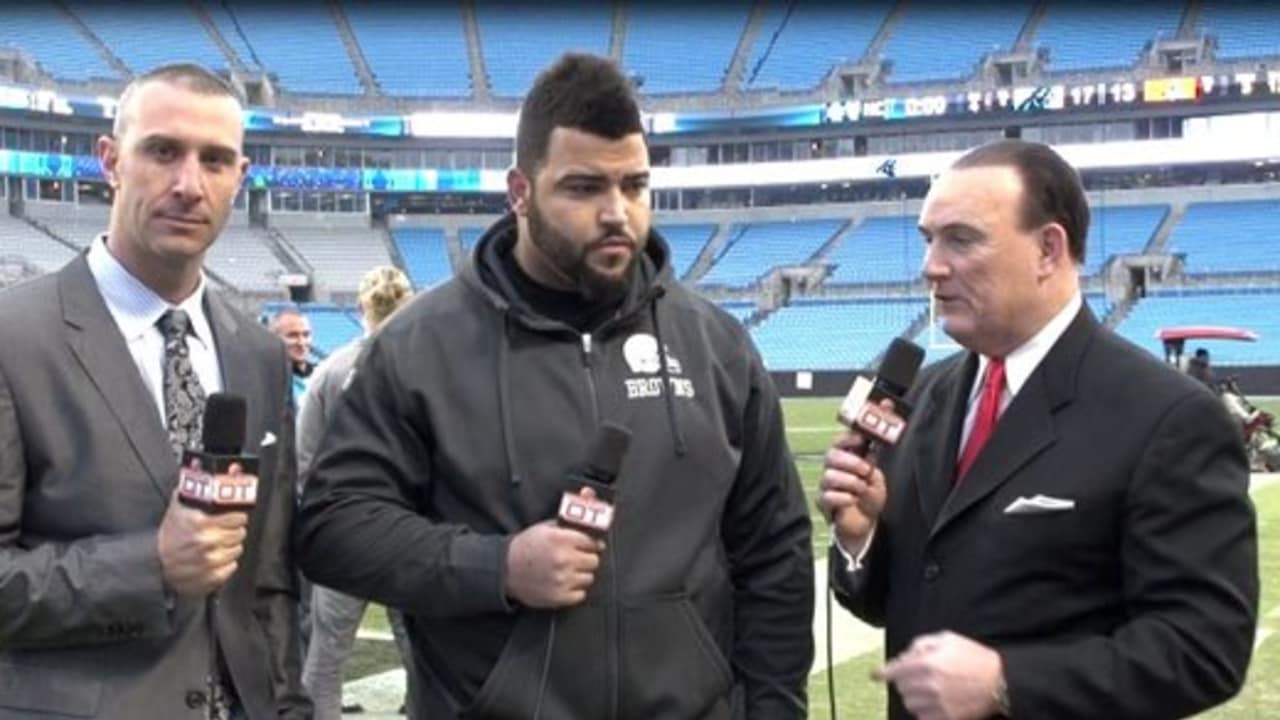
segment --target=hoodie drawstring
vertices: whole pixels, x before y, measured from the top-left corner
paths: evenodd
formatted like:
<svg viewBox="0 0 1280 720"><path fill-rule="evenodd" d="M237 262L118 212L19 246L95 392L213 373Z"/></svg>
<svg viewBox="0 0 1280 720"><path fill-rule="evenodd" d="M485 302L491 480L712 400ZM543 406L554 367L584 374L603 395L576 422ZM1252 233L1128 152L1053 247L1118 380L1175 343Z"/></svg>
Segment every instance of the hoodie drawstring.
<svg viewBox="0 0 1280 720"><path fill-rule="evenodd" d="M497 364L499 403L504 452L511 484L519 486L521 479L515 457L515 438L512 422L510 382L510 316L508 311L502 311L501 316L501 333L498 351Z"/></svg>
<svg viewBox="0 0 1280 720"><path fill-rule="evenodd" d="M650 308L655 337L658 347L660 366L660 371L664 386L662 395L664 399L668 418L670 431L675 445L675 451L678 458L687 455L687 446L678 419L673 398L674 392L668 364L667 350L663 338L658 316L656 297L650 304Z"/></svg>

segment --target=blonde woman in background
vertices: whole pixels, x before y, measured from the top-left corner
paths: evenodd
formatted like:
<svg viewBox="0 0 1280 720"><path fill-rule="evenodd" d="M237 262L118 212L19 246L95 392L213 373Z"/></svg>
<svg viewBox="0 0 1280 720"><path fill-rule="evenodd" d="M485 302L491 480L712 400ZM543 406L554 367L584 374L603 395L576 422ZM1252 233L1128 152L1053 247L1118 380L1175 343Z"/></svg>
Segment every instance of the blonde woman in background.
<svg viewBox="0 0 1280 720"><path fill-rule="evenodd" d="M358 302L365 331L363 335L330 354L314 371L300 408L296 438L299 476L304 477L318 449L326 425L367 338L399 307L413 295L411 284L403 272L391 266L380 266L368 271L359 285ZM360 708L342 703L342 687L345 663L351 652L359 625L368 601L314 584L311 597L311 631L305 659L302 681L315 702L315 720L340 720L343 710L358 712ZM403 662L410 662L401 613L388 609L388 615ZM412 707L414 692L411 686L406 695L406 704Z"/></svg>

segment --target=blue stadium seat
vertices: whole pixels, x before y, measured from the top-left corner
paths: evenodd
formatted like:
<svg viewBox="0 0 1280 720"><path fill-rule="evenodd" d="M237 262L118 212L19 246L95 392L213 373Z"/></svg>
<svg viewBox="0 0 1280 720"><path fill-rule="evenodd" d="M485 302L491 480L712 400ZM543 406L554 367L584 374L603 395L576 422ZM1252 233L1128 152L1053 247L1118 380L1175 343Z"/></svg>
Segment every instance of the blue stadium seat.
<svg viewBox="0 0 1280 720"><path fill-rule="evenodd" d="M760 276L775 266L806 263L843 225L845 220L831 220L788 221L736 225L730 228L726 245L706 275L701 278L700 284L718 284L742 286L756 282Z"/></svg>
<svg viewBox="0 0 1280 720"><path fill-rule="evenodd" d="M756 303L748 301L724 301L717 303L719 307L729 313L741 323L745 323L757 310Z"/></svg>
<svg viewBox="0 0 1280 720"><path fill-rule="evenodd" d="M111 3L107 4L76 0L68 6L132 71L139 74L155 67L172 62L194 62L213 70L225 70L231 65L215 44L190 8L184 4L149 3L135 6Z"/></svg>
<svg viewBox="0 0 1280 720"><path fill-rule="evenodd" d="M941 329L940 319L935 327L927 325L916 334L914 341L926 350L925 359L926 364L934 363L964 349L960 346ZM1098 292L1086 292L1082 295L1084 301L1099 322L1105 321L1113 306L1107 300L1104 293Z"/></svg>
<svg viewBox="0 0 1280 720"><path fill-rule="evenodd" d="M218 32L248 68L262 70L261 66L248 43L240 22L239 16L220 0L195 0L200 4Z"/></svg>
<svg viewBox="0 0 1280 720"><path fill-rule="evenodd" d="M1280 7L1275 2L1263 2L1256 0L1214 0L1202 3L1198 24L1200 30L1217 37L1217 57L1224 59L1251 58L1280 54Z"/></svg>
<svg viewBox="0 0 1280 720"><path fill-rule="evenodd" d="M99 54L98 49L87 41L67 17L48 2L6 3L0 23L0 47L18 48L37 62L43 70L53 77L78 81L87 81L93 79L118 79L118 75Z"/></svg>
<svg viewBox="0 0 1280 720"><path fill-rule="evenodd" d="M747 21L749 5L741 0L712 4L647 3L635 2L627 4L628 22L623 67L645 79L641 89L645 94L708 93L720 90Z"/></svg>
<svg viewBox="0 0 1280 720"><path fill-rule="evenodd" d="M391 4L377 0L343 0L345 13L367 61L384 93L391 95L422 97L467 97L471 95L470 66L460 7L457 3L424 4L410 3Z"/></svg>
<svg viewBox="0 0 1280 720"><path fill-rule="evenodd" d="M1083 271L1086 276L1097 273L1111 256L1116 255L1139 253L1143 251L1169 210L1167 205L1142 205L1138 206L1104 206L1091 208L1091 220L1086 243L1086 260Z"/></svg>
<svg viewBox="0 0 1280 720"><path fill-rule="evenodd" d="M896 83L966 79L973 75L982 56L990 52L1010 50L1029 14L1030 2L1026 0L1007 2L996 0L977 0L964 3L962 12L952 5L943 3L914 3L906 5L899 22L884 47L884 57L894 62L888 81Z"/></svg>
<svg viewBox="0 0 1280 720"><path fill-rule="evenodd" d="M1154 337L1160 328L1183 325L1218 325L1239 326L1258 333L1261 339L1255 343L1232 341L1192 341L1185 352L1190 352L1193 347L1203 345L1211 351L1213 365L1274 365L1280 362L1280 288L1268 288L1165 291L1154 292L1138 302L1117 330L1125 337L1163 359L1163 344Z"/></svg>
<svg viewBox="0 0 1280 720"><path fill-rule="evenodd" d="M453 271L443 230L438 228L410 228L405 227L392 230L392 235L415 288L423 289L431 287L452 277Z"/></svg>
<svg viewBox="0 0 1280 720"><path fill-rule="evenodd" d="M835 65L859 61L883 23L893 3L888 0L875 0L853 3L815 2L811 0L769 4L746 68L747 88L775 87L784 90L802 90L815 88Z"/></svg>
<svg viewBox="0 0 1280 720"><path fill-rule="evenodd" d="M320 4L256 4L242 0L226 0L225 4L238 23L237 35L242 31L245 50L254 53L265 69L278 77L284 90L297 93L332 94L358 94L363 91L327 6Z"/></svg>
<svg viewBox="0 0 1280 720"><path fill-rule="evenodd" d="M868 218L846 236L826 255L825 260L837 266L827 281L833 283L863 283L908 282L918 279L921 271L925 246L917 227L916 215Z"/></svg>
<svg viewBox="0 0 1280 720"><path fill-rule="evenodd" d="M584 51L599 55L608 55L612 26L613 8L611 3L568 3L550 2L539 5L513 4L508 0L476 0L475 12L492 94L501 97L522 97L527 93L536 74L568 50Z"/></svg>
<svg viewBox="0 0 1280 720"><path fill-rule="evenodd" d="M658 229L668 243L671 254L671 265L676 278L685 278L692 265L716 230L716 226L709 224L685 225L671 225L663 224Z"/></svg>
<svg viewBox="0 0 1280 720"><path fill-rule="evenodd" d="M751 331L769 370L853 370L867 368L873 359L882 352L892 339L904 332L928 304L924 298L896 299L864 300L801 300L777 310Z"/></svg>
<svg viewBox="0 0 1280 720"><path fill-rule="evenodd" d="M361 335L363 331L359 318L354 310L331 306L317 305L306 305L301 308L311 322L314 347L326 355Z"/></svg>
<svg viewBox="0 0 1280 720"><path fill-rule="evenodd" d="M464 227L459 229L459 240L464 251L467 256L471 255L476 245L487 230L487 228L475 227Z"/></svg>
<svg viewBox="0 0 1280 720"><path fill-rule="evenodd" d="M1165 250L1172 253L1186 253L1186 273L1233 272L1249 272L1261 270L1280 270L1280 254L1273 243L1266 240L1275 236L1276 219L1280 217L1280 200L1192 203L1182 220L1175 228Z"/></svg>
<svg viewBox="0 0 1280 720"><path fill-rule="evenodd" d="M1176 34L1186 3L1162 2L1091 4L1086 5L1068 0L1052 0L1036 32L1035 45L1049 48L1050 62L1046 69L1052 72L1131 67L1135 65L1145 44L1156 38L1173 38Z"/></svg>

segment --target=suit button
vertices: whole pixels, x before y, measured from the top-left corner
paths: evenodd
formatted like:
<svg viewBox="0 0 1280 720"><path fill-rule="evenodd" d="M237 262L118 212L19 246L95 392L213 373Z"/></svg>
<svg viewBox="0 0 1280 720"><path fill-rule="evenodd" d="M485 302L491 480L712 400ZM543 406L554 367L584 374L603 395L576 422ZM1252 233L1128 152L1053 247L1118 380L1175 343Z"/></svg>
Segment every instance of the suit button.
<svg viewBox="0 0 1280 720"><path fill-rule="evenodd" d="M185 702L188 708L196 709L204 706L206 701L205 693L204 692L192 690L187 692L185 696Z"/></svg>
<svg viewBox="0 0 1280 720"><path fill-rule="evenodd" d="M926 582L933 582L941 575L941 567L935 562L930 562L925 565L923 573L923 577Z"/></svg>

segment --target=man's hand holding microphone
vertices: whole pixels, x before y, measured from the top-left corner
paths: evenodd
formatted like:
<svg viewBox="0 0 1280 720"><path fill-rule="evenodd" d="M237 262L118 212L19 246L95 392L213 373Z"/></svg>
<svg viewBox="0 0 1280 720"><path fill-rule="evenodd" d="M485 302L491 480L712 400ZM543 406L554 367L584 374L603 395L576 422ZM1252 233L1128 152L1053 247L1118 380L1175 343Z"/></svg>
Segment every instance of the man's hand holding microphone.
<svg viewBox="0 0 1280 720"><path fill-rule="evenodd" d="M605 538L613 519L613 486L630 443L631 433L621 425L605 422L595 437L587 460L581 469L570 473L567 479L570 487L581 488L576 492L565 492L561 499L557 518L533 525L516 534L509 543L506 561L506 594L526 608L552 609L577 605L584 601L601 563L601 555L606 547Z"/></svg>
<svg viewBox="0 0 1280 720"><path fill-rule="evenodd" d="M157 546L165 586L181 596L207 596L221 588L232 576L244 551L250 511L257 501L257 457L241 455L246 429L246 400L236 395L215 392L206 399L203 418L202 451L186 450L183 455L178 484L159 527Z"/></svg>

